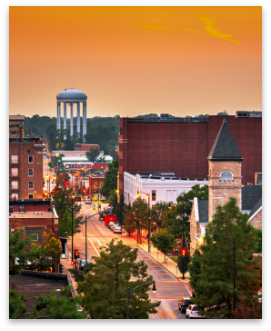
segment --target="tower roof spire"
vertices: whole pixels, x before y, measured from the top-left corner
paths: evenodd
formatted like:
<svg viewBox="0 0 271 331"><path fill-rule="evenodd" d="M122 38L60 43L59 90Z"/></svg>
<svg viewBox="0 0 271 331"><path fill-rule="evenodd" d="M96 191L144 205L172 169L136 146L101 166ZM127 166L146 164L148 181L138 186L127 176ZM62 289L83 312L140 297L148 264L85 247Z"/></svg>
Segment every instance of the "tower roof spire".
<svg viewBox="0 0 271 331"><path fill-rule="evenodd" d="M222 159L220 160L230 159L238 161L241 160L241 155L233 136L231 132L226 119L224 119L221 127L216 138L211 150L209 154L209 159Z"/></svg>

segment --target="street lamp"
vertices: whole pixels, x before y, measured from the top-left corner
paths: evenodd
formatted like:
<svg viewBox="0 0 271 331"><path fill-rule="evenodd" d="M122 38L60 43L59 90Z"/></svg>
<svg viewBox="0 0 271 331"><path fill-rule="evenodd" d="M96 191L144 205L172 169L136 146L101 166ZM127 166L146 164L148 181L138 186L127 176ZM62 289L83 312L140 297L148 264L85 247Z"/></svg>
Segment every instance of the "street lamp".
<svg viewBox="0 0 271 331"><path fill-rule="evenodd" d="M150 282L142 284L136 287L130 291L130 289L128 286L127 301L127 319L129 319L129 307L130 293L131 293L140 287L147 285L149 285L153 284L152 291L154 294L156 291L155 281L151 282Z"/></svg>
<svg viewBox="0 0 271 331"><path fill-rule="evenodd" d="M71 196L72 202L72 263L73 261L73 256L74 258L73 253L74 255L73 248L73 209L74 207L73 206L75 198L75 196L73 195Z"/></svg>
<svg viewBox="0 0 271 331"><path fill-rule="evenodd" d="M49 193L50 195L50 175L48 174L44 176L47 178L47 190ZM49 182L49 186L48 185ZM49 188L49 191L48 189Z"/></svg>
<svg viewBox="0 0 271 331"><path fill-rule="evenodd" d="M229 238L219 235L214 234L213 241L214 244L216 244L216 237L223 237L221 238L227 239L234 244L233 251L234 249L234 303L233 310L235 310L236 300L235 294L236 282L235 265L235 257L236 253L235 238L232 240Z"/></svg>

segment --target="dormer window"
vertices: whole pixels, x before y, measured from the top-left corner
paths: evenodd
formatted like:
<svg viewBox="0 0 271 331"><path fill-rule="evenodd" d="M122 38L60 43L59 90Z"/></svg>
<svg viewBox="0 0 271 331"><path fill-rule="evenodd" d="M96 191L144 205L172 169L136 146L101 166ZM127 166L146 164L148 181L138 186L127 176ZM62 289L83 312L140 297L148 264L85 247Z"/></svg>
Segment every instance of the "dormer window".
<svg viewBox="0 0 271 331"><path fill-rule="evenodd" d="M226 170L224 171L222 171L220 175L220 180L233 180L233 175L230 171Z"/></svg>

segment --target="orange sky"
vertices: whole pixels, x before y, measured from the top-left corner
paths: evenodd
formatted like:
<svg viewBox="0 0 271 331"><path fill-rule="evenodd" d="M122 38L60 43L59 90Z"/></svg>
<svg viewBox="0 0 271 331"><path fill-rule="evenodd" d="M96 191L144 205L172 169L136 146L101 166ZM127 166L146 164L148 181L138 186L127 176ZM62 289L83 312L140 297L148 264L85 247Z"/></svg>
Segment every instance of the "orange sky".
<svg viewBox="0 0 271 331"><path fill-rule="evenodd" d="M236 110L262 110L262 7L9 7L9 107L10 114L38 115L56 116L56 94L72 85L77 89L86 93L88 97L87 106L88 117L99 116L133 116L149 113L168 113L179 116L202 114L215 114L225 110L230 114L234 114Z"/></svg>

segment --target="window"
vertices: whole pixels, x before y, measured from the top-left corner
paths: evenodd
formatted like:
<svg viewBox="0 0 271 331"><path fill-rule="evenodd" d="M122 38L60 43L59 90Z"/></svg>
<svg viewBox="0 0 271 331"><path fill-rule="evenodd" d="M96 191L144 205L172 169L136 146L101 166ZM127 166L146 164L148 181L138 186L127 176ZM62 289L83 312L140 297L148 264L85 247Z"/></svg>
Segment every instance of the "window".
<svg viewBox="0 0 271 331"><path fill-rule="evenodd" d="M98 182L95 182L94 184L94 188L98 188Z"/></svg>
<svg viewBox="0 0 271 331"><path fill-rule="evenodd" d="M255 173L255 185L262 185L262 173Z"/></svg>
<svg viewBox="0 0 271 331"><path fill-rule="evenodd" d="M28 194L28 198L31 199L35 198L34 197L34 195L32 194Z"/></svg>
<svg viewBox="0 0 271 331"><path fill-rule="evenodd" d="M220 180L233 180L233 176L231 172L227 170L223 171L222 171L220 175Z"/></svg>
<svg viewBox="0 0 271 331"><path fill-rule="evenodd" d="M102 188L103 184L104 183L100 183L100 188Z"/></svg>
<svg viewBox="0 0 271 331"><path fill-rule="evenodd" d="M11 181L11 188L14 189L18 189L18 181Z"/></svg>
<svg viewBox="0 0 271 331"><path fill-rule="evenodd" d="M33 181L29 181L28 184L28 189L34 189L34 182Z"/></svg>
<svg viewBox="0 0 271 331"><path fill-rule="evenodd" d="M34 163L34 157L30 155L28 157L28 163Z"/></svg>
<svg viewBox="0 0 271 331"><path fill-rule="evenodd" d="M16 177L18 176L18 168L11 168L11 176Z"/></svg>
<svg viewBox="0 0 271 331"><path fill-rule="evenodd" d="M36 243L41 244L43 241L43 229L26 229L26 237L27 237L33 234L34 236L34 237L33 241L38 242ZM31 244L30 245L31 247Z"/></svg>
<svg viewBox="0 0 271 331"><path fill-rule="evenodd" d="M11 155L11 163L14 164L18 164L18 155Z"/></svg>
<svg viewBox="0 0 271 331"><path fill-rule="evenodd" d="M170 203L171 199L171 190L167 190L166 193L166 201L169 201Z"/></svg>
<svg viewBox="0 0 271 331"><path fill-rule="evenodd" d="M156 190L152 190L152 201L156 201Z"/></svg>
<svg viewBox="0 0 271 331"><path fill-rule="evenodd" d="M34 169L30 168L28 170L28 176L31 176L29 177L33 176L33 170Z"/></svg>
<svg viewBox="0 0 271 331"><path fill-rule="evenodd" d="M12 192L11 197L14 198L18 199L18 194L17 193L13 193Z"/></svg>

